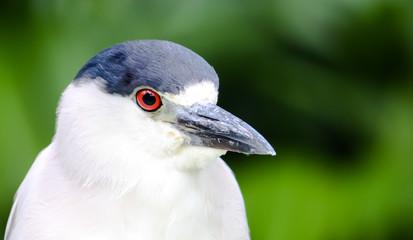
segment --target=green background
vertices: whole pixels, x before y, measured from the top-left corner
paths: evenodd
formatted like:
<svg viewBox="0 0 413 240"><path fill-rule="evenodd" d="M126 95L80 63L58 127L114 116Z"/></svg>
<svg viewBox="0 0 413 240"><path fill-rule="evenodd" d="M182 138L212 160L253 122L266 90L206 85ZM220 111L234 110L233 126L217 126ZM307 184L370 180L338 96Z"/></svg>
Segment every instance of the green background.
<svg viewBox="0 0 413 240"><path fill-rule="evenodd" d="M162 39L176 42L189 48L201 55L216 69L221 81L219 104L252 125L268 139L277 152L277 157L251 156L229 153L224 158L234 171L244 194L252 239L299 240L356 240L413 239L413 1L409 0L211 0L143 1L121 0L116 1L102 0L55 0L10 0L0 2L0 236L3 234L14 194L39 151L50 143L54 132L55 111L60 94L87 60L104 48L127 40L142 39Z"/></svg>

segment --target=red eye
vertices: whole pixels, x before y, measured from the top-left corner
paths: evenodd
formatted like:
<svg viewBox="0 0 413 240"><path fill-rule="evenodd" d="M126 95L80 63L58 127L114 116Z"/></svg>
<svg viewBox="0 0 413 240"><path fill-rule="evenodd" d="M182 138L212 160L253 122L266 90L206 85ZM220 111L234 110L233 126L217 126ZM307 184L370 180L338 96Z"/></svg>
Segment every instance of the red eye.
<svg viewBox="0 0 413 240"><path fill-rule="evenodd" d="M148 89L142 89L138 91L136 96L138 105L144 110L149 112L157 110L161 105L162 103L160 97L155 91Z"/></svg>

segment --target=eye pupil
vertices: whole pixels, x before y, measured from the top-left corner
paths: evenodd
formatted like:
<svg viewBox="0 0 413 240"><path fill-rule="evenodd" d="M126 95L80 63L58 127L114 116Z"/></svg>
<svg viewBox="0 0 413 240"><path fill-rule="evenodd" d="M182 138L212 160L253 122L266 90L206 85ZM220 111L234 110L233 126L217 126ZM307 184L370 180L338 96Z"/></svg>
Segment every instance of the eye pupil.
<svg viewBox="0 0 413 240"><path fill-rule="evenodd" d="M142 99L145 104L148 105L152 106L153 105L156 103L156 99L154 95L151 93L147 93L143 95Z"/></svg>

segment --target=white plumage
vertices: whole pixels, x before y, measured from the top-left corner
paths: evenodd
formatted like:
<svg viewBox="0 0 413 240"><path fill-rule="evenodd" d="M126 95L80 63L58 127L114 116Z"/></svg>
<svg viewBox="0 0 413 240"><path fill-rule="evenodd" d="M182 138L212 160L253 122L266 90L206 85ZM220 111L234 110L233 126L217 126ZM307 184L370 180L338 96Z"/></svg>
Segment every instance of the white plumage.
<svg viewBox="0 0 413 240"><path fill-rule="evenodd" d="M53 239L104 240L127 239L248 239L249 234L243 201L239 188L231 171L219 157L226 151L211 148L188 146L181 149L183 138L179 132L167 124L147 119L144 112L136 110L136 104L130 99L104 93L93 83L76 86L71 84L64 93L60 103L56 134L51 145L41 152L18 191L6 235L6 240ZM210 97L212 102L216 98L216 93Z"/></svg>
<svg viewBox="0 0 413 240"><path fill-rule="evenodd" d="M215 239L236 240L249 239L249 232L243 199L237 183L229 167L219 158L227 150L188 144L188 136L172 124L173 112L167 112L168 103L186 107L196 104L216 104L218 91L214 84L207 80L185 85L185 89L176 94L168 92L158 92L164 102L163 115L143 111L136 104L135 95L140 86L127 96L109 93L105 90L104 79L97 78L93 81L84 80L71 83L64 92L59 103L56 133L51 144L40 153L16 194L12 211L10 215L5 240L133 240L154 240L161 239L176 240Z"/></svg>

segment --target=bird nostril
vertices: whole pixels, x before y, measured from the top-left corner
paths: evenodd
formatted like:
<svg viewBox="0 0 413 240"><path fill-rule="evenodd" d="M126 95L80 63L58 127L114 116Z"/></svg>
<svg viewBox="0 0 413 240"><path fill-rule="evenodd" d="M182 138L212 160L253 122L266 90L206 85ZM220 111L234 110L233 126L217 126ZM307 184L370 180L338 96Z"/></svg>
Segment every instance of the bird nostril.
<svg viewBox="0 0 413 240"><path fill-rule="evenodd" d="M212 116L209 116L201 114L197 114L198 116L214 121L219 121L219 119L211 117Z"/></svg>

